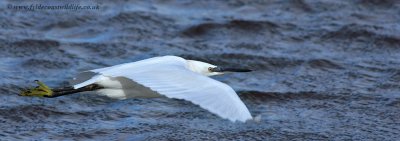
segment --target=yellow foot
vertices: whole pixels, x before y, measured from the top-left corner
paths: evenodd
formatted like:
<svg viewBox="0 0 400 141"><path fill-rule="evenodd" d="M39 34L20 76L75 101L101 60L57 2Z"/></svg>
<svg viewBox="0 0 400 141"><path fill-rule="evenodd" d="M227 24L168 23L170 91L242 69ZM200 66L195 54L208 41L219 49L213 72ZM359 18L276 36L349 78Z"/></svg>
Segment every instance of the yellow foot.
<svg viewBox="0 0 400 141"><path fill-rule="evenodd" d="M22 96L28 96L45 97L51 97L53 94L53 92L48 86L41 82L37 80L34 81L38 84L38 86L34 88L30 88L25 90L22 90L19 95Z"/></svg>

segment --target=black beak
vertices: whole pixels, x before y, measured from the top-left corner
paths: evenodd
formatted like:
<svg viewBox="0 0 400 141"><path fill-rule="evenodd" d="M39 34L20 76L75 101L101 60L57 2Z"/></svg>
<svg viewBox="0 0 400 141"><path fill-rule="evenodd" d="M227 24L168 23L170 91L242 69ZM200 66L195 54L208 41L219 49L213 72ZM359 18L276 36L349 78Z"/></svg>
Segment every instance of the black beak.
<svg viewBox="0 0 400 141"><path fill-rule="evenodd" d="M213 72L250 72L253 70L248 69L234 68L228 68L216 67L214 68L210 68L210 71Z"/></svg>

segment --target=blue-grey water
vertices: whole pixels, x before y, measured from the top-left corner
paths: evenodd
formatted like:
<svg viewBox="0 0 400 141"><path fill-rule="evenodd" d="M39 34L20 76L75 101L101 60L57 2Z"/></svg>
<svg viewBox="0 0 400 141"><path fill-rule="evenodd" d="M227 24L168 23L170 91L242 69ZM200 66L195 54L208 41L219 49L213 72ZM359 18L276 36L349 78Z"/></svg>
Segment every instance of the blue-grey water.
<svg viewBox="0 0 400 141"><path fill-rule="evenodd" d="M48 0L5 0L0 3L0 140L400 140L400 3L396 0L340 0L336 1L318 0L262 0L258 1L236 0L227 1L165 0L142 1L118 0L111 2L100 0L92 1ZM220 66L239 66L255 69L252 73L230 74L213 78L231 85L236 90L253 115L261 117L260 122L235 123L220 118L189 102L171 99L138 99L114 100L87 92L50 99L42 98L17 96L19 89L34 85L33 80L38 79L53 87L67 86L70 79L79 72L163 55L175 55L190 59L205 61ZM67 3L86 5L99 5L99 10L25 10L12 8L14 6L36 4L58 5Z"/></svg>

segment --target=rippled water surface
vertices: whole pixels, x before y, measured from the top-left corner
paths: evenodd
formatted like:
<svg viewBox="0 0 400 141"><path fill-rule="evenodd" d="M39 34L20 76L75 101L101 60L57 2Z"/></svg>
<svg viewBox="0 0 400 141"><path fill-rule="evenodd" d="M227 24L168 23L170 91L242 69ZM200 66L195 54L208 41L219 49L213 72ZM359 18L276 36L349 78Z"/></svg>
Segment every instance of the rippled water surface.
<svg viewBox="0 0 400 141"><path fill-rule="evenodd" d="M141 2L128 0L106 1L83 1L79 4L96 4L100 6L99 10L74 11L62 10L45 10L29 11L8 9L7 5L44 4L56 4L71 3L77 1L22 1L6 0L0 2L0 140L60 140L64 139L87 140L221 140L369 140L400 140L400 3L396 0L342 0L338 1L316 0L298 0L282 1L278 0L256 1L239 0L223 1L177 1L165 0ZM113 100L90 93L84 93L49 99L16 96L20 89L34 84L32 80L39 79L53 87L66 86L71 78L80 71L104 67L162 55L175 55L223 66L241 66L255 69L255 72L220 76L214 78L232 86L239 94L253 115L262 117L260 122L232 123L216 116L187 101L169 99L143 99Z"/></svg>

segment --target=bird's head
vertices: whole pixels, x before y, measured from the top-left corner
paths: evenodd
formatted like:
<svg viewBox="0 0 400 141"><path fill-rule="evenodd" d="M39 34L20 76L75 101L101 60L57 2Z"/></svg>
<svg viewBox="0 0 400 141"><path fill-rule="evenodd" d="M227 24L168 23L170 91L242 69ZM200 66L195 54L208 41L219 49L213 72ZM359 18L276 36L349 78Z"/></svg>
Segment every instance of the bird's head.
<svg viewBox="0 0 400 141"><path fill-rule="evenodd" d="M207 63L199 61L192 60L188 60L188 69L194 72L199 73L206 76L220 75L225 73L232 72L249 72L253 70L251 70L242 68L238 68L222 67L217 66Z"/></svg>

